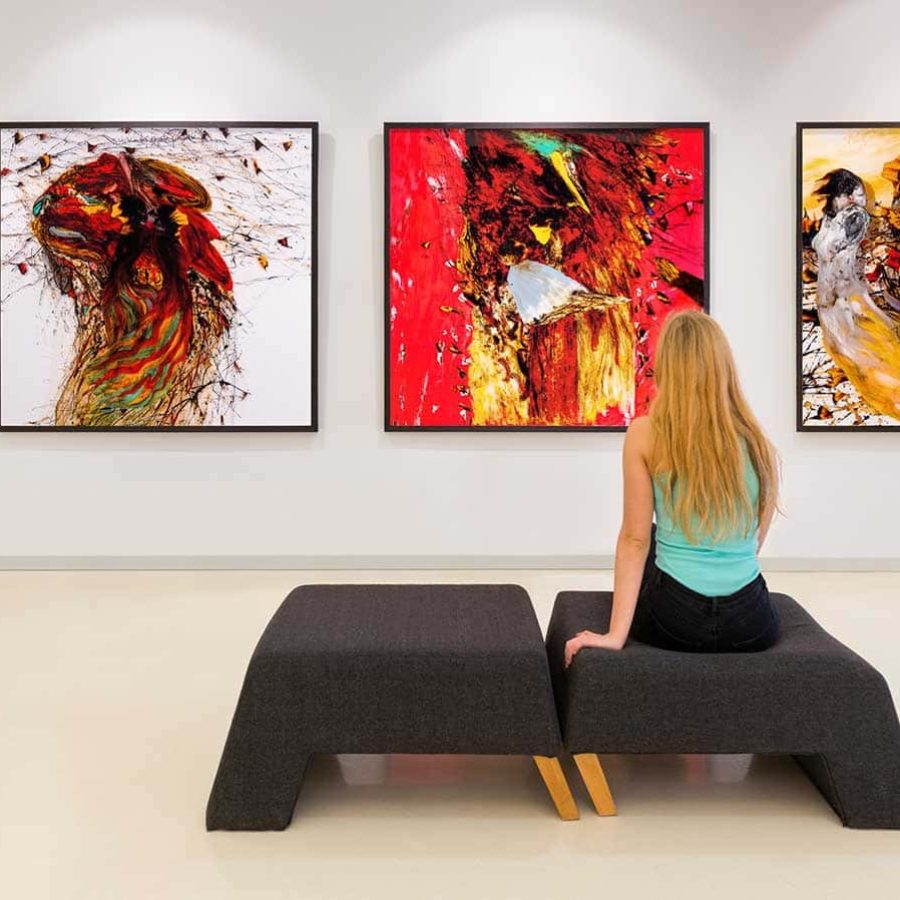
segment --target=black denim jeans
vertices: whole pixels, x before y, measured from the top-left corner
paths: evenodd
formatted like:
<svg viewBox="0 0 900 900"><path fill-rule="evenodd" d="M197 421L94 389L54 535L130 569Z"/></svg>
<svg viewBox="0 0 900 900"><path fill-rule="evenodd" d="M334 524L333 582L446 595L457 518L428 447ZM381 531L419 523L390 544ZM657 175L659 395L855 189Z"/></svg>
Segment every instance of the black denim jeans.
<svg viewBox="0 0 900 900"><path fill-rule="evenodd" d="M655 561L655 539L652 539L630 636L637 641L665 649L692 652L753 652L767 649L778 640L779 626L777 613L771 602L766 582L761 574L736 592L727 596L710 597L697 593L657 568Z"/></svg>

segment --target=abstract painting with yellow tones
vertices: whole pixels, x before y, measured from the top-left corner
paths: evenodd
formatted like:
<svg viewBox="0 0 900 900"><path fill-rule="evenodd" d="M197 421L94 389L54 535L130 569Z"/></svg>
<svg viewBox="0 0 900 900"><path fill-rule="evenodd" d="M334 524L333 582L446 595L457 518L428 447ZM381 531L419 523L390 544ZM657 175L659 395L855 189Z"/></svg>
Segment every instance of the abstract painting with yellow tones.
<svg viewBox="0 0 900 900"><path fill-rule="evenodd" d="M797 139L798 193L798 428L802 430L852 430L861 429L900 430L900 123L799 124Z"/></svg>
<svg viewBox="0 0 900 900"><path fill-rule="evenodd" d="M385 423L387 430L524 429L621 429L647 409L654 393L653 358L662 322L677 309L708 309L708 127L703 124L629 125L538 125L394 124L385 126L386 227L385 290Z"/></svg>

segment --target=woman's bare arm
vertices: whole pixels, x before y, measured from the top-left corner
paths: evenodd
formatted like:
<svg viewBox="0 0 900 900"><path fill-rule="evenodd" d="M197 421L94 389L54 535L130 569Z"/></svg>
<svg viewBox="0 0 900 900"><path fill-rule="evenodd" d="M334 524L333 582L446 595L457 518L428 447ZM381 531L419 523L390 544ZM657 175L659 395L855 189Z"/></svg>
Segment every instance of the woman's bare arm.
<svg viewBox="0 0 900 900"><path fill-rule="evenodd" d="M575 654L583 647L603 647L609 649L621 649L625 644L633 618L650 543L653 512L653 490L647 462L650 438L649 419L639 419L632 424L626 436L623 451L624 500L622 522L617 542L615 568L614 596L609 633L602 635L584 631L566 644L566 665L570 663Z"/></svg>
<svg viewBox="0 0 900 900"><path fill-rule="evenodd" d="M609 635L618 646L623 646L631 626L649 548L653 516L653 490L647 462L650 432L648 419L641 419L632 426L626 438L623 454L624 493L623 518L617 543L615 569L614 599Z"/></svg>

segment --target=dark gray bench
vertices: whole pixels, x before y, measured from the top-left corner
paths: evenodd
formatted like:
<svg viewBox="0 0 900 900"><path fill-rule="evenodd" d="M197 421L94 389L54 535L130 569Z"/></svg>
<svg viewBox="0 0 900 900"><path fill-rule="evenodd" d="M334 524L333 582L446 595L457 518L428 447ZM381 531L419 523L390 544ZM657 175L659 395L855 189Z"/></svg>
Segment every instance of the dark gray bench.
<svg viewBox="0 0 900 900"><path fill-rule="evenodd" d="M670 652L630 641L620 653L593 649L580 651L569 670L563 669L564 642L581 630L608 631L612 595L607 592L564 592L557 597L547 636L547 648L565 745L575 756L599 813L610 814L615 811L596 753L748 753L793 755L847 826L859 828L900 828L900 726L887 683L870 664L829 635L806 611L786 595L772 595L781 619L782 635L776 646L762 653L714 655Z"/></svg>
<svg viewBox="0 0 900 900"><path fill-rule="evenodd" d="M207 807L207 828L237 830L284 829L290 822L307 761L312 753L337 754L519 754L533 756L562 818L579 817L557 757L562 747L542 635L527 592L515 585L317 585L295 588L275 613L252 655Z"/></svg>

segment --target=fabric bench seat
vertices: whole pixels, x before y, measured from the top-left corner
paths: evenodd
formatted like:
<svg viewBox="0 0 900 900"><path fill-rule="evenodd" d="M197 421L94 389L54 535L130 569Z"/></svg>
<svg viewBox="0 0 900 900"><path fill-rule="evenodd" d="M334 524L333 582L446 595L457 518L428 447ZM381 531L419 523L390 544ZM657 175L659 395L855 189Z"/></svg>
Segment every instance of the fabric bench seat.
<svg viewBox="0 0 900 900"><path fill-rule="evenodd" d="M557 597L547 636L547 649L564 741L585 776L589 789L597 785L598 753L786 754L794 756L846 825L858 828L900 828L900 725L887 683L870 664L832 637L793 599L773 593L783 632L777 645L761 653L711 654L672 652L630 641L622 651L581 650L567 671L563 665L565 641L583 629L607 632L613 594L606 592L563 592Z"/></svg>
<svg viewBox="0 0 900 900"><path fill-rule="evenodd" d="M296 588L282 603L263 634L251 658L207 808L208 829L283 829L289 824L306 764L311 754L519 754L533 756L562 818L577 818L577 810L556 757L562 748L543 639L530 599L523 588L513 585L312 585Z"/></svg>

